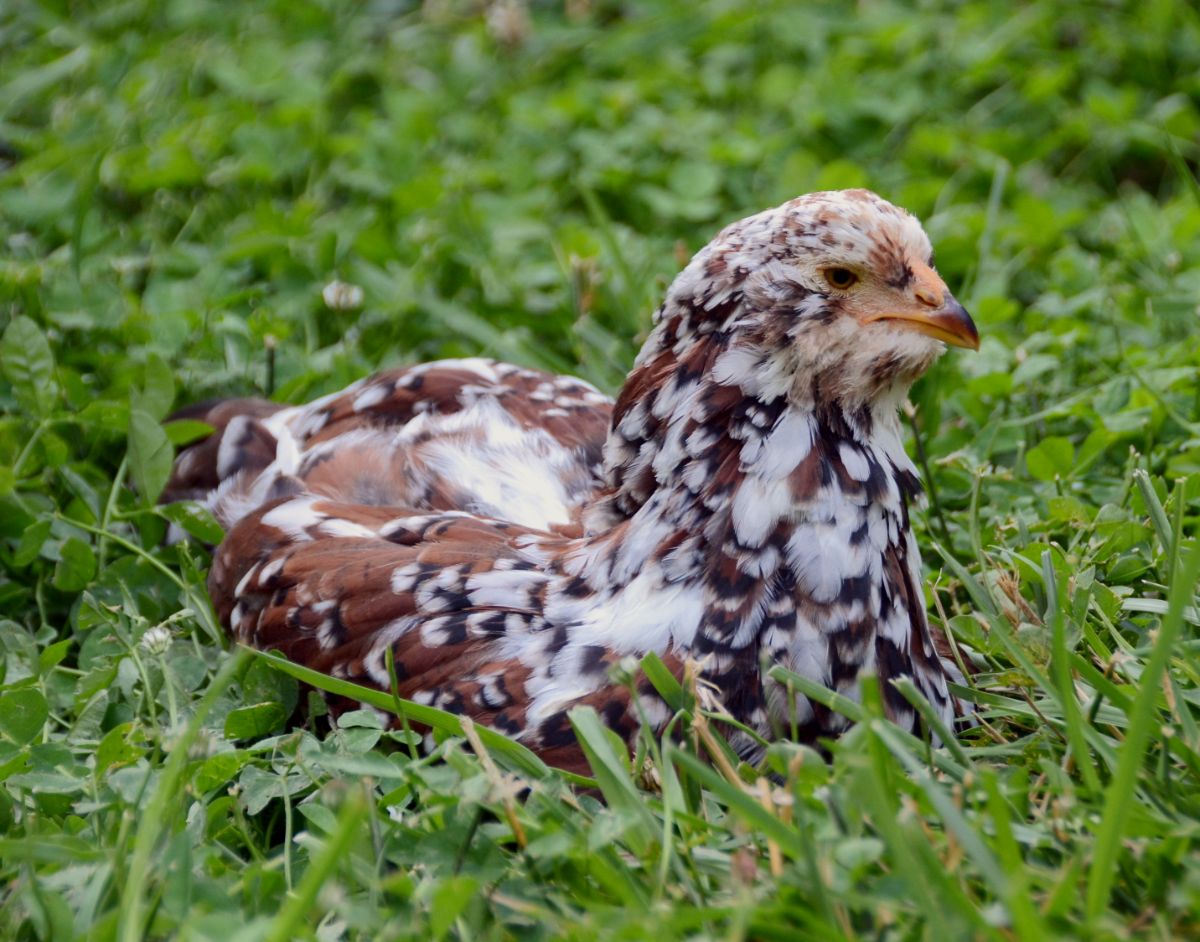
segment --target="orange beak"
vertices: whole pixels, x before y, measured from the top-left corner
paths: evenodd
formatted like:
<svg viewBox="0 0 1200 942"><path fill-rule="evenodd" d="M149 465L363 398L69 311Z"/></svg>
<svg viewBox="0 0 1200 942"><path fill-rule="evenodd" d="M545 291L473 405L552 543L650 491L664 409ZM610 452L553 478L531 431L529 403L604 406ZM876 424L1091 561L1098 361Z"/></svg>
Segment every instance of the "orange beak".
<svg viewBox="0 0 1200 942"><path fill-rule="evenodd" d="M975 324L963 306L946 292L939 307L933 308L927 306L917 307L905 311L889 312L867 316L866 323L883 320L898 322L897 324L942 341L949 345L979 350L979 335Z"/></svg>

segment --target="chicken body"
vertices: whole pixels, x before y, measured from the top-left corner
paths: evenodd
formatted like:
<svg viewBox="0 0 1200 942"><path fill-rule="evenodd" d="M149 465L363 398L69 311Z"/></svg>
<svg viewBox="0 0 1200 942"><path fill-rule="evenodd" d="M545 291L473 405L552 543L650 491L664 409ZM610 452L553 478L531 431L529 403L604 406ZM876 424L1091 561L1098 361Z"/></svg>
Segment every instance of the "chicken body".
<svg viewBox="0 0 1200 942"><path fill-rule="evenodd" d="M239 399L193 410L218 428L211 438L181 454L167 495L206 500L230 530L214 559L209 585L219 616L235 637L333 675L389 690L389 650L400 695L470 716L521 739L553 764L581 769L583 760L566 716L572 707L590 703L622 735L633 738L640 714L659 727L670 713L644 678L631 691L608 676L617 661L655 651L677 675L689 658L732 715L762 735L794 727L806 742L844 730L844 719L765 676L776 663L854 698L867 671L884 679L885 708L896 722L915 728L916 714L887 681L909 676L948 723L962 711L947 682L962 677L935 649L924 611L919 558L907 511L921 486L901 441L897 408L909 386L948 343L977 346L974 326L931 268L930 244L915 219L867 191L810 194L727 227L677 276L615 405L585 382L486 360L443 361L380 374L308 406L286 407ZM756 738L734 731L732 745L750 758Z"/></svg>

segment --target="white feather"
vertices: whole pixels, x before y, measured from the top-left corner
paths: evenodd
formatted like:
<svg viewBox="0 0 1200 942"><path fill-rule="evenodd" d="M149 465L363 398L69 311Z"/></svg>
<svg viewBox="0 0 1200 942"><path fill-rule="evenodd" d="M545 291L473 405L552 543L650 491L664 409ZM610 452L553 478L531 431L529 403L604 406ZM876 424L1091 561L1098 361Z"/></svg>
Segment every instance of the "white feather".
<svg viewBox="0 0 1200 942"><path fill-rule="evenodd" d="M262 517L262 524L281 530L288 538L297 541L310 541L312 538L307 531L311 528L327 519L325 514L315 510L314 505L319 498L313 497L299 497L285 502L273 508Z"/></svg>
<svg viewBox="0 0 1200 942"><path fill-rule="evenodd" d="M376 531L355 522L341 518L331 517L322 521L319 527L320 535L338 538L375 538L377 535Z"/></svg>
<svg viewBox="0 0 1200 942"><path fill-rule="evenodd" d="M836 539L830 539L830 527L817 524L797 526L788 542L786 552L789 563L796 575L798 586L815 601L821 603L832 602L839 594L845 569L844 548Z"/></svg>
<svg viewBox="0 0 1200 942"><path fill-rule="evenodd" d="M814 433L814 426L810 413L788 408L780 417L767 437L755 470L765 478L782 478L792 473L811 451Z"/></svg>
<svg viewBox="0 0 1200 942"><path fill-rule="evenodd" d="M385 400L390 392L390 388L382 382L376 382L366 387L354 400L352 407L354 411L359 412L370 408Z"/></svg>
<svg viewBox="0 0 1200 942"><path fill-rule="evenodd" d="M740 543L749 547L760 547L780 521L795 506L787 479L765 480L755 475L747 475L739 484L733 500L731 512L734 529Z"/></svg>
<svg viewBox="0 0 1200 942"><path fill-rule="evenodd" d="M839 446L839 454L843 465L851 478L861 482L868 480L870 473L870 465L866 456L858 446L843 441Z"/></svg>
<svg viewBox="0 0 1200 942"><path fill-rule="evenodd" d="M511 570L505 571L491 570L472 574L467 578L465 586L470 595L472 604L481 607L493 607L502 608L521 607L529 604L532 592L549 580L548 574L533 570Z"/></svg>

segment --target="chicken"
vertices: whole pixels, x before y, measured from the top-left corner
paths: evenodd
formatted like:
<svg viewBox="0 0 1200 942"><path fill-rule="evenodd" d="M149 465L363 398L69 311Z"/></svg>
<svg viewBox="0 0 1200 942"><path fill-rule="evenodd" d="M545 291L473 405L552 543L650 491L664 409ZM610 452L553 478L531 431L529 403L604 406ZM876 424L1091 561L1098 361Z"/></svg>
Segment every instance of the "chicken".
<svg viewBox="0 0 1200 942"><path fill-rule="evenodd" d="M727 226L674 279L615 404L585 382L482 359L443 361L383 373L303 407L237 399L191 410L214 425L214 435L179 455L167 496L205 500L229 530L214 557L208 586L222 622L236 639L338 677L390 690L386 652L391 650L399 695L472 717L525 743L553 765L585 768L567 717L572 707L591 704L620 735L632 740L642 716L658 729L671 713L644 677L630 687L611 679L614 664L654 651L677 676L688 660L734 718L762 735L793 727L805 743L843 732L847 720L766 676L776 663L853 698L866 671L880 676L887 715L914 730L918 716L888 681L909 676L947 724L964 712L948 685L963 678L937 650L925 616L920 561L908 514L922 487L903 446L897 410L910 386L949 345L978 348L976 326L934 270L930 241L915 218L865 189L809 194ZM756 738L732 727L730 741L740 754L755 758Z"/></svg>

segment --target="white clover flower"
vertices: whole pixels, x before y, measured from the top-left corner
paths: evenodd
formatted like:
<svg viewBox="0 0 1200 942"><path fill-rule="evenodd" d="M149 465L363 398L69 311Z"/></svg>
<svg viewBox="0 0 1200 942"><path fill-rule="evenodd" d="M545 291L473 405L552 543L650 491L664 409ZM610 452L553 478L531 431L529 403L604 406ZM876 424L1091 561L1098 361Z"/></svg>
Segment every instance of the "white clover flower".
<svg viewBox="0 0 1200 942"><path fill-rule="evenodd" d="M524 42L529 36L532 26L528 8L521 0L495 0L487 10L486 21L488 29L494 39L506 45L517 46Z"/></svg>
<svg viewBox="0 0 1200 942"><path fill-rule="evenodd" d="M159 656L165 653L169 647L172 639L172 634L169 628L164 625L158 625L146 631L139 643L141 648L147 653L153 656Z"/></svg>
<svg viewBox="0 0 1200 942"><path fill-rule="evenodd" d="M336 279L325 286L322 291L322 297L326 306L332 310L352 310L361 306L364 299L364 292L360 286Z"/></svg>

